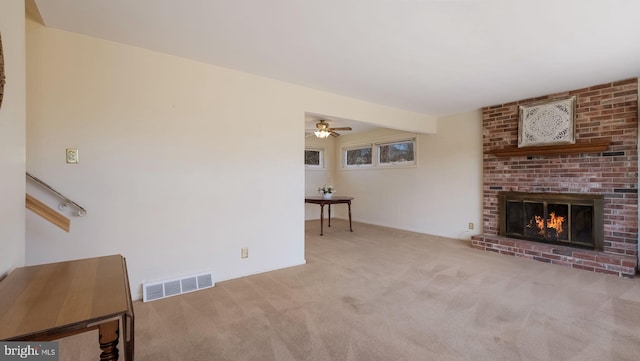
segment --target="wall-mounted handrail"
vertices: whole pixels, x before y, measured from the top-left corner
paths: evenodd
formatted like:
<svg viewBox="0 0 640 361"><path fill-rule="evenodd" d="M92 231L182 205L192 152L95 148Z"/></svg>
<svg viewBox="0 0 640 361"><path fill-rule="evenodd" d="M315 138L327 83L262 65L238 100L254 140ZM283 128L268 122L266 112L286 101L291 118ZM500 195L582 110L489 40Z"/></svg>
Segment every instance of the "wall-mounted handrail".
<svg viewBox="0 0 640 361"><path fill-rule="evenodd" d="M36 177L32 176L27 171L26 174L27 178L32 181L43 187L63 200L63 203L60 204L58 208L61 210L65 209L68 205L72 205L78 210L77 213L78 216L83 216L88 212L84 208L72 200L68 198L50 186L46 183Z"/></svg>
<svg viewBox="0 0 640 361"><path fill-rule="evenodd" d="M67 232L71 231L70 230L70 220L45 204L39 201L33 197L26 193L25 204L26 208L41 216L43 218Z"/></svg>

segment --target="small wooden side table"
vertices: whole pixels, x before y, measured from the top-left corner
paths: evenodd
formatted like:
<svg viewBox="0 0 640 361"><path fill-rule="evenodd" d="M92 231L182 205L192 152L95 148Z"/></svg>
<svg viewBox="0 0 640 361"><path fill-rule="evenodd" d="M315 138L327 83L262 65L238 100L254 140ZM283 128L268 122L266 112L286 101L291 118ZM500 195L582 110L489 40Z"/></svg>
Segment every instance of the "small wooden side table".
<svg viewBox="0 0 640 361"><path fill-rule="evenodd" d="M117 347L122 324L125 360L134 361L134 316L125 258L120 255L107 256L17 268L0 283L0 341L49 341L97 329L99 330L100 360L118 360L119 354Z"/></svg>
<svg viewBox="0 0 640 361"><path fill-rule="evenodd" d="M330 199L325 199L321 196L309 196L305 198L305 203L317 204L320 205L321 210L320 214L321 226L321 231L320 235L323 235L324 208L324 206L328 204L328 227L330 227L331 219L331 204L347 204L348 206L349 223L350 231L353 232L352 227L351 202L354 198L353 197L339 196L334 196Z"/></svg>

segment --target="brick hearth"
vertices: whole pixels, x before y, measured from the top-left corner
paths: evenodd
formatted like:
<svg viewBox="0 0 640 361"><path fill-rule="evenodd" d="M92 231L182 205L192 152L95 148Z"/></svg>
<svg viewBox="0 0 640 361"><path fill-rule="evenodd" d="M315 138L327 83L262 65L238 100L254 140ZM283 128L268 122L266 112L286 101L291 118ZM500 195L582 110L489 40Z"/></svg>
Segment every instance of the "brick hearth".
<svg viewBox="0 0 640 361"><path fill-rule="evenodd" d="M593 271L628 276L633 276L637 267L638 243L638 80L634 78L551 95L483 108L483 148L484 152L483 217L484 234L472 237L472 247L480 249ZM604 252L598 252L500 237L498 219L498 195L500 191L542 192L555 193L591 193L604 195ZM607 151L575 154L566 153L539 155L498 156L490 152L518 144L518 106L540 101L560 99L576 95L576 114L575 121L576 143L610 141Z"/></svg>

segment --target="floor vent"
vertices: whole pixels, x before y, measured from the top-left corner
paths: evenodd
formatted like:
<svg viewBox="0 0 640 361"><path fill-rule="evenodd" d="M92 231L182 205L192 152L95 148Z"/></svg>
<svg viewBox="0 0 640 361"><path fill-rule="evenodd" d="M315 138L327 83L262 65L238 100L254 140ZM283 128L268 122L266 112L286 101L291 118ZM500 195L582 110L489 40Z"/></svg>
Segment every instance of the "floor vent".
<svg viewBox="0 0 640 361"><path fill-rule="evenodd" d="M147 282L143 283L143 301L147 302L172 296L191 292L207 288L215 287L214 286L211 273L206 273L195 275L155 282Z"/></svg>

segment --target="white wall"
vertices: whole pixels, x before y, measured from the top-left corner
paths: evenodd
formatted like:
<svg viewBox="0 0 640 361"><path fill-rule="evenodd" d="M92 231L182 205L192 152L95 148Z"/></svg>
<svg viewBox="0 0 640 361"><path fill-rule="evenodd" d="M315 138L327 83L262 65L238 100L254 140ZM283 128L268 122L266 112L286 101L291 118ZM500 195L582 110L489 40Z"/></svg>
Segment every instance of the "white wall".
<svg viewBox="0 0 640 361"><path fill-rule="evenodd" d="M378 168L350 170L338 169L334 177L340 195L349 195L355 197L352 207L353 219L357 221L441 236L464 239L481 232L482 216L482 120L480 110L446 117L437 120L437 134L418 135L418 167L382 169ZM371 132L341 137L336 141L336 161L339 165L342 145L364 143L391 136L401 136L406 133L393 130L384 129ZM336 217L346 217L345 211L336 206ZM474 223L476 229L468 230L468 222Z"/></svg>
<svg viewBox="0 0 640 361"><path fill-rule="evenodd" d="M86 208L89 214L81 218L72 216L71 233L63 233L32 214L27 216L27 263L32 264L118 253L127 256L133 297L140 297L140 283L210 270L218 281L304 263L304 136L304 115L307 111L375 122L381 119L400 119L403 123L418 125L427 130L435 127L433 117L398 110L146 50L31 24L27 33L28 170ZM64 154L66 147L79 147L80 165L65 165ZM240 248L249 246L249 259L240 260ZM41 199L56 207L56 200ZM44 199L46 194L33 189Z"/></svg>
<svg viewBox="0 0 640 361"><path fill-rule="evenodd" d="M319 195L317 189L324 185L334 185L333 175L335 171L334 157L334 137L329 137L325 139L320 139L312 135L305 138L305 147L317 149L322 149L324 153L324 160L323 168L305 168L305 196L315 196ZM319 219L320 215L320 209L318 205L310 204L305 204L305 220Z"/></svg>
<svg viewBox="0 0 640 361"><path fill-rule="evenodd" d="M17 267L23 266L25 262L25 166L26 162L25 145L26 104L25 83L25 8L23 0L0 1L0 33L2 38L6 78L6 84L4 90L4 98L0 112L0 200L0 267L0 279L6 274Z"/></svg>

